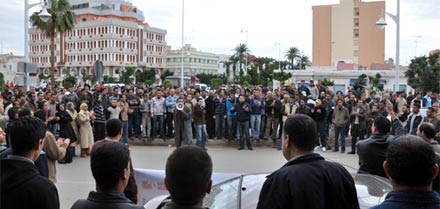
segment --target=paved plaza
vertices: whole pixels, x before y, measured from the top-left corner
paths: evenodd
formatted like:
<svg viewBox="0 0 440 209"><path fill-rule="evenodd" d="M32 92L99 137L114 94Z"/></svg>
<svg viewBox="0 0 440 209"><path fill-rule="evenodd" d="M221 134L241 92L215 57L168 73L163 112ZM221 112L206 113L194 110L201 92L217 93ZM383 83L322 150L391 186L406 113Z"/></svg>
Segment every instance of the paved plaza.
<svg viewBox="0 0 440 209"><path fill-rule="evenodd" d="M283 156L281 151L279 151L266 145L255 146L253 151L246 150L238 151L234 146L225 146L218 142L213 144L210 148L208 145L208 152L212 158L214 166L214 172L229 173L251 173L270 172L275 170L282 166L286 161ZM94 190L94 182L90 167L90 158L83 158L75 157L72 164L58 164L57 169L58 183L56 184L59 192L61 207L63 209L69 209L76 200L82 198L86 198L89 191ZM176 148L155 144L157 146L148 146L136 145L141 143L136 143L130 147L133 164L135 168L164 170L168 155ZM344 165L350 173L355 173L358 166L358 160L357 155L351 155L338 153L334 153L330 151L323 153L319 151L324 157L330 160L336 161Z"/></svg>

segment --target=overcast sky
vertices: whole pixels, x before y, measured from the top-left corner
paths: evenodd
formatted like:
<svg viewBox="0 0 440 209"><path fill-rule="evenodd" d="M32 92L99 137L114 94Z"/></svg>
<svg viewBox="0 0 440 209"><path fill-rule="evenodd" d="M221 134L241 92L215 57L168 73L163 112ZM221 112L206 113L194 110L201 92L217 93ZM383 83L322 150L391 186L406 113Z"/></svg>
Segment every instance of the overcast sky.
<svg viewBox="0 0 440 209"><path fill-rule="evenodd" d="M337 0L216 0L185 0L185 43L191 43L195 48L205 51L220 54L233 54L233 48L241 42L246 42L246 34L240 32L242 28L248 30L248 45L253 54L257 56L266 56L278 59L278 46L274 46L276 42L281 43L281 57L283 58L287 49L292 46L297 47L310 57L312 56L312 5L331 4L340 2ZM440 20L438 0L401 0L401 60L403 65L409 64L411 58L417 55L427 54L431 50L440 48ZM182 0L132 0L133 4L144 12L145 19L151 26L166 29L168 33L165 40L174 48L181 47L181 24ZM23 55L24 47L23 41L24 27L24 0L0 0L0 53L12 52ZM386 58L395 56L395 24L391 19L387 18L388 25L386 29ZM386 12L395 13L397 0L386 0ZM418 45L416 53L416 36L422 36L418 40ZM30 0L30 2L39 2L39 0Z"/></svg>

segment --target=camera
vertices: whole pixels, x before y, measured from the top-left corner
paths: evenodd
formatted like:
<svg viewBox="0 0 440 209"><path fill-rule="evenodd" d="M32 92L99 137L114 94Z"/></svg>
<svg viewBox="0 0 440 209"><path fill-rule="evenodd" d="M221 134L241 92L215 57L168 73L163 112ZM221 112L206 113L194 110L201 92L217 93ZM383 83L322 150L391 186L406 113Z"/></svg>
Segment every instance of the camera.
<svg viewBox="0 0 440 209"><path fill-rule="evenodd" d="M178 103L176 106L176 109L180 111L183 110L184 107L182 103Z"/></svg>

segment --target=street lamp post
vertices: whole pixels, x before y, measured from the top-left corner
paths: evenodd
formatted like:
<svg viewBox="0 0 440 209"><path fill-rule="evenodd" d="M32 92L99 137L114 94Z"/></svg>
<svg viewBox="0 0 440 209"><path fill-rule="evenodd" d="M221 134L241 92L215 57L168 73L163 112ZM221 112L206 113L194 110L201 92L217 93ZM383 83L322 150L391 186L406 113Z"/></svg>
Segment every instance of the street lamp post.
<svg viewBox="0 0 440 209"><path fill-rule="evenodd" d="M245 55L245 73L246 71L245 75L247 73L248 57L248 53L246 50ZM248 30L244 28L242 28L241 31L242 34L243 32L246 33L246 47L248 47ZM241 69L241 66L240 67Z"/></svg>
<svg viewBox="0 0 440 209"><path fill-rule="evenodd" d="M397 0L397 10L396 15L394 15L386 12L384 13L388 15L395 21L396 25L396 56L395 69L396 73L395 78L395 92L399 92L399 83L400 63L400 0ZM383 16L375 24L379 26L383 29L384 29L387 24Z"/></svg>
<svg viewBox="0 0 440 209"><path fill-rule="evenodd" d="M279 52L278 56L279 55L278 57L279 61L278 59L279 65L279 69L281 72L281 47L280 43L276 42L275 45L276 46L278 46L278 54Z"/></svg>
<svg viewBox="0 0 440 209"><path fill-rule="evenodd" d="M184 0L182 0L182 30L181 39L182 37L181 44L182 44L181 51L181 85L182 91L184 88Z"/></svg>
<svg viewBox="0 0 440 209"><path fill-rule="evenodd" d="M40 13L39 16L43 22L47 22L51 16L48 12L46 6L46 1L44 1L44 3L41 1L38 3L29 4L29 0L25 0L24 19L24 44L25 64L25 73L24 80L26 91L28 88L28 74L27 65L30 61L29 50L29 10L32 8L41 4L43 4L43 9Z"/></svg>

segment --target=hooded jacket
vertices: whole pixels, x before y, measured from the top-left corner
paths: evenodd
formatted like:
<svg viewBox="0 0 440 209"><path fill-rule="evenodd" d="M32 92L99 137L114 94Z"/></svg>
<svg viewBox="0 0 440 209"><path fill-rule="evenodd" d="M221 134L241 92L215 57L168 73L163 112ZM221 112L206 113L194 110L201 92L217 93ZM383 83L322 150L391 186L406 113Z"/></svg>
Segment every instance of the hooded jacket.
<svg viewBox="0 0 440 209"><path fill-rule="evenodd" d="M0 183L0 200L1 198L0 208L5 209L23 209L27 208L38 209L59 209L60 207L58 193L57 189L53 183L47 178L40 175L35 165L25 159L16 159L11 157L0 160L0 168L1 172Z"/></svg>

